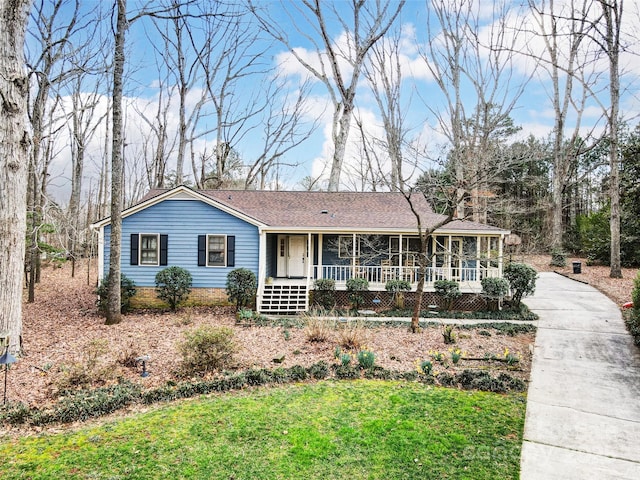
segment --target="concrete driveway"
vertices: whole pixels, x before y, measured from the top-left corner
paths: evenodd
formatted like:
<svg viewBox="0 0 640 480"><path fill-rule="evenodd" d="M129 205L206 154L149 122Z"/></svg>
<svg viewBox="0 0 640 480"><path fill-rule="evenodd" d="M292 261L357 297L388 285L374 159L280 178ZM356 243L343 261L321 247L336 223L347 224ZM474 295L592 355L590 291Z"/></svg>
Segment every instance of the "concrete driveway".
<svg viewBox="0 0 640 480"><path fill-rule="evenodd" d="M594 288L552 273L541 273L538 278L535 295L525 299L525 303L540 316L536 338L528 396L521 464L521 480L581 479L623 479L640 480L640 353L625 328L618 306Z"/></svg>

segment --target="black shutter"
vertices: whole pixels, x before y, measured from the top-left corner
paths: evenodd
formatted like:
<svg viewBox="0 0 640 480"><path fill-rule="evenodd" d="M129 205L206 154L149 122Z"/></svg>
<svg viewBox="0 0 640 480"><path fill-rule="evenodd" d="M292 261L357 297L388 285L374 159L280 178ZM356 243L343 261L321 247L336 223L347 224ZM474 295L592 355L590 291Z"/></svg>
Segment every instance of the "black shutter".
<svg viewBox="0 0 640 480"><path fill-rule="evenodd" d="M206 235L199 235L198 238L198 266L206 266Z"/></svg>
<svg viewBox="0 0 640 480"><path fill-rule="evenodd" d="M130 265L139 265L139 234L131 234L130 239L131 237L130 248Z"/></svg>
<svg viewBox="0 0 640 480"><path fill-rule="evenodd" d="M234 267L235 265L235 236L227 236L227 266L230 267Z"/></svg>
<svg viewBox="0 0 640 480"><path fill-rule="evenodd" d="M164 234L165 235L161 234L160 237L160 265L165 267L168 263L168 235Z"/></svg>

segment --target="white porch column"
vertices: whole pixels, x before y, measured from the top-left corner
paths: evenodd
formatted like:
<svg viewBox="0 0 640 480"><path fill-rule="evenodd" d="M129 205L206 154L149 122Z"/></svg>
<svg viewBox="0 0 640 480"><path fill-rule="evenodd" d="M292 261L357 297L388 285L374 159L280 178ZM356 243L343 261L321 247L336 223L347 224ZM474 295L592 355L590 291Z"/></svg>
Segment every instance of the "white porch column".
<svg viewBox="0 0 640 480"><path fill-rule="evenodd" d="M323 264L322 250L323 240L323 234L319 232L318 237L318 265L317 278L324 278L324 274L322 266Z"/></svg>
<svg viewBox="0 0 640 480"><path fill-rule="evenodd" d="M306 280L307 286L307 290L309 290L312 276L312 266L313 268L312 261L313 257L312 248L312 237L311 233L307 233L307 253L306 257L307 261L307 271L306 275L307 281Z"/></svg>
<svg viewBox="0 0 640 480"><path fill-rule="evenodd" d="M98 231L98 266L97 264L98 272L98 285L105 275L104 274L104 226L101 226Z"/></svg>
<svg viewBox="0 0 640 480"><path fill-rule="evenodd" d="M352 277L356 277L356 235L354 232L352 235L352 259L351 263L352 271Z"/></svg>
<svg viewBox="0 0 640 480"><path fill-rule="evenodd" d="M447 256L446 254L447 262L447 280L452 280L452 262L453 258L452 251L452 235L448 235Z"/></svg>
<svg viewBox="0 0 640 480"><path fill-rule="evenodd" d="M398 258L399 264L398 266L399 278L401 280L405 278L404 271L404 262L403 241L403 235L399 234Z"/></svg>
<svg viewBox="0 0 640 480"><path fill-rule="evenodd" d="M499 248L498 265L498 273L500 278L502 278L503 266L503 250L504 234L501 234L499 239L499 243L498 250Z"/></svg>
<svg viewBox="0 0 640 480"><path fill-rule="evenodd" d="M476 237L476 281L479 282L481 281L480 273L481 253L481 248L480 246L481 242L481 238L478 234Z"/></svg>
<svg viewBox="0 0 640 480"><path fill-rule="evenodd" d="M259 226L259 258L258 275L257 282L258 280L256 299L256 309L259 309L261 304L261 299L263 294L264 284L266 276L266 256L267 250L266 233Z"/></svg>

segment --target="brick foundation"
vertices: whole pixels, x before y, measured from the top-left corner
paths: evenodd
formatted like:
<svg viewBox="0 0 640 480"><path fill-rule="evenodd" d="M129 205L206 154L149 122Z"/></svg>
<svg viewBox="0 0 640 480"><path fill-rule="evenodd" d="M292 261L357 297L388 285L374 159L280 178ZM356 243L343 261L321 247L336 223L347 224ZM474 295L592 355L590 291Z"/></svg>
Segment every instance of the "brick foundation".
<svg viewBox="0 0 640 480"><path fill-rule="evenodd" d="M192 288L188 299L180 306L211 306L230 305L225 289L217 288ZM158 308L167 307L167 304L157 298L155 288L151 287L136 287L136 294L131 300L131 304L132 308Z"/></svg>

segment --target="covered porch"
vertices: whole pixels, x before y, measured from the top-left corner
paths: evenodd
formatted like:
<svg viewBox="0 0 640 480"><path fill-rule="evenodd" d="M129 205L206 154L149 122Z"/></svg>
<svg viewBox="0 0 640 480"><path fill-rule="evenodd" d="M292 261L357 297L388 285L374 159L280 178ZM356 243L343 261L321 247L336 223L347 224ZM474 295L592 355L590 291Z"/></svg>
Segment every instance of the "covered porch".
<svg viewBox="0 0 640 480"><path fill-rule="evenodd" d="M423 274L425 282L425 291L432 290L436 280L451 280L459 282L462 292L480 292L482 278L501 276L503 263L503 240L505 232L484 234L461 232L443 234L437 233L427 239L426 252L422 254L418 235L402 234L394 235L359 233L280 233L266 234L264 240L266 254L260 284L283 285L304 285L307 291L313 289L313 282L318 279L334 279L337 290L344 290L349 278L364 278L368 280L370 291L384 291L388 280L407 280L414 291ZM423 272L419 265L420 254L424 256L427 266Z"/></svg>

